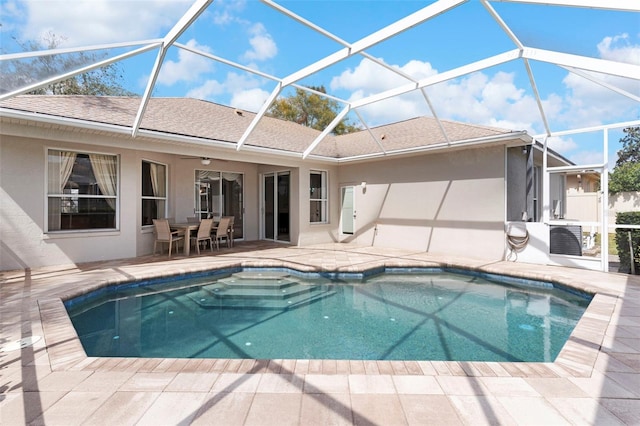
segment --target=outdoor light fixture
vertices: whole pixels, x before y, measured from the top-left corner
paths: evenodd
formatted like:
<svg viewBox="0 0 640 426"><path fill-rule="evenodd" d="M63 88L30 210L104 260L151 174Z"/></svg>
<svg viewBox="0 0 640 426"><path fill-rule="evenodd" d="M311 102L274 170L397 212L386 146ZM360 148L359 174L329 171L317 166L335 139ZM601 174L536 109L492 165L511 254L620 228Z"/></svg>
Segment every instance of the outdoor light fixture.
<svg viewBox="0 0 640 426"><path fill-rule="evenodd" d="M209 165L211 163L211 159L209 158L204 157L202 158L201 159L201 164L207 166L205 165Z"/></svg>
<svg viewBox="0 0 640 426"><path fill-rule="evenodd" d="M367 189L366 188L367 183L364 181L360 183L362 184L360 185L363 190Z"/></svg>

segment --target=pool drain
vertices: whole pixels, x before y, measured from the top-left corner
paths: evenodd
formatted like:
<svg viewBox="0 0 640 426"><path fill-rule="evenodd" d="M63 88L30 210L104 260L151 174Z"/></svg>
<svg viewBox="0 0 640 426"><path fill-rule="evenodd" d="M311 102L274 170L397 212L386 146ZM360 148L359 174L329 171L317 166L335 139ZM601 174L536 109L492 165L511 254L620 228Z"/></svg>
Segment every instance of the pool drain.
<svg viewBox="0 0 640 426"><path fill-rule="evenodd" d="M8 352L20 349L31 346L38 342L42 338L39 336L31 336L18 340L14 341L0 347L0 352Z"/></svg>

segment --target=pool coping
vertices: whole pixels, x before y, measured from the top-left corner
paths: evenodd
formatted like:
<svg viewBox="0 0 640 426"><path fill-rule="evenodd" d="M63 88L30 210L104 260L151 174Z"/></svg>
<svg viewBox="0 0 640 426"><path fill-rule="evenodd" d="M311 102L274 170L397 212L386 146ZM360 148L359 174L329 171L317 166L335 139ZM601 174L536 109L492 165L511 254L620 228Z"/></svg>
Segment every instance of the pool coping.
<svg viewBox="0 0 640 426"><path fill-rule="evenodd" d="M231 260L218 262L214 267L200 264L182 265L177 268L162 268L136 275L109 277L96 281L74 283L78 286L57 296L37 299L42 328L52 371L83 370L157 372L181 371L256 374L382 374L405 375L490 377L590 377L592 373L619 296L609 289L605 292L595 285L566 276L505 268L505 263L486 264L401 258L394 258L335 268L326 268L281 260ZM305 272L363 273L386 268L430 268L457 269L554 283L595 295L554 362L550 363L538 362L418 361L314 360L292 359L267 360L245 359L126 358L88 357L85 352L62 302L105 287L135 281L217 270L226 268L285 268Z"/></svg>

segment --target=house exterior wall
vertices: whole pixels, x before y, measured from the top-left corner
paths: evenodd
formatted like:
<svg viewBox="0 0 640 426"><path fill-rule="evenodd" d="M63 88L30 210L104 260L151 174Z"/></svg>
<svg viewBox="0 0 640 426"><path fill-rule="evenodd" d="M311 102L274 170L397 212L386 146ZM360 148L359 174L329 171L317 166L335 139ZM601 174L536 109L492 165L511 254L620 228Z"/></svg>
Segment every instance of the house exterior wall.
<svg viewBox="0 0 640 426"><path fill-rule="evenodd" d="M0 270L19 269L134 257L151 254L154 240L153 226L143 227L141 217L141 167L143 159L167 165L168 184L167 215L181 221L193 215L195 169L204 169L244 174L244 240L260 240L261 212L261 176L267 172L289 171L291 179L290 222L290 240L292 244L305 245L338 241L496 259L502 258L504 250L505 180L504 147L487 147L438 154L420 155L354 164L333 165L290 157L269 157L254 153L225 152L224 162L216 155L209 166L202 166L197 159L182 159L186 156L198 156L193 147L184 147L151 140L133 139L126 135L90 134L74 129L4 124L0 147ZM48 148L119 155L119 208L117 230L45 233L46 199L46 157ZM309 223L309 175L311 170L328 172L328 220L324 223ZM354 235L340 235L340 188L345 185L356 186L357 229ZM366 188L359 186L362 181L368 182Z"/></svg>
<svg viewBox="0 0 640 426"><path fill-rule="evenodd" d="M340 186L355 185L356 230L354 235L340 235L341 241L384 247L399 248L491 259L502 259L504 255L505 189L505 160L504 147L486 147L479 149L469 149L447 153L415 156L342 166L339 172ZM366 182L366 188L361 187L360 182Z"/></svg>
<svg viewBox="0 0 640 426"><path fill-rule="evenodd" d="M91 145L24 137L3 135L0 144L0 269L4 270L123 258L136 256L136 241L139 228L136 228L139 184L131 185L136 169L136 157L131 151L113 147L108 148ZM119 155L121 175L119 186L120 201L119 230L115 231L48 233L44 230L46 209L45 196L45 177L47 148L65 149L89 152L99 152Z"/></svg>
<svg viewBox="0 0 640 426"><path fill-rule="evenodd" d="M0 142L0 270L7 270L125 258L151 254L154 240L153 226L143 226L140 214L141 202L141 169L143 160L166 164L168 185L167 217L174 217L178 221L185 221L187 216L193 216L195 170L200 169L243 173L244 240L260 240L261 210L261 177L264 172L289 171L291 180L290 219L290 241L295 244L307 244L336 241L337 214L331 207L339 204L335 166L320 165L294 158L280 160L249 153L233 153L229 156L249 160L245 161L213 159L210 165L204 166L196 159L183 159L193 154L187 149L168 147L174 153L163 152L168 146L158 142L134 140L126 136L93 135L56 129L11 124L4 127ZM48 148L85 152L95 152L119 155L119 209L117 230L45 233L46 203L46 165ZM308 189L310 170L327 170L329 189L329 217L327 223L310 225ZM258 162L273 160L280 163L269 165Z"/></svg>

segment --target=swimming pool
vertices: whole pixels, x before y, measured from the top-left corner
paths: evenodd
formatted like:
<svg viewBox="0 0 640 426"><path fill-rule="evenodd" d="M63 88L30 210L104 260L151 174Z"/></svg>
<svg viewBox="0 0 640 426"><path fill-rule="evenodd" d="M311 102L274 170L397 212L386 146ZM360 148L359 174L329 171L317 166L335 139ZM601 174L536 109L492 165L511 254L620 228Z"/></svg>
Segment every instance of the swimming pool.
<svg viewBox="0 0 640 426"><path fill-rule="evenodd" d="M64 302L88 357L300 359L429 360L531 362L552 362L558 354L589 303L591 296L542 282L483 274L470 271L448 271L438 268L388 269L384 273L356 274L308 274L286 269L233 269L195 275L136 282L111 287Z"/></svg>

